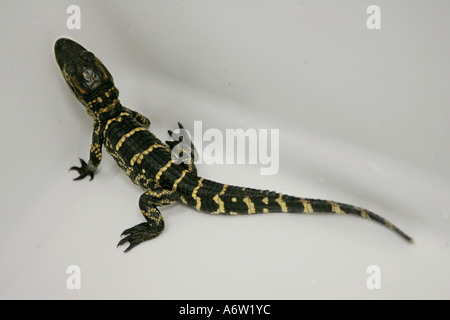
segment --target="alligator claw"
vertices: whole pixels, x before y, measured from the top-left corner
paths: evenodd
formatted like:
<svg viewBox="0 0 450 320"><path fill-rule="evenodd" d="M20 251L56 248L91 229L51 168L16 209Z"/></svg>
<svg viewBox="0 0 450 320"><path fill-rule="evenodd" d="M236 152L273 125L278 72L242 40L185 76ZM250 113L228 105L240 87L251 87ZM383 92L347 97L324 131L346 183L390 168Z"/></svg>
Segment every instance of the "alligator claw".
<svg viewBox="0 0 450 320"><path fill-rule="evenodd" d="M72 166L69 170L76 170L79 174L79 176L78 177L73 179L74 180L80 180L84 178L89 175L90 176L90 180L92 180L94 176L94 172L84 160L80 158L81 167Z"/></svg>
<svg viewBox="0 0 450 320"><path fill-rule="evenodd" d="M148 222L145 222L125 230L120 236L127 236L120 240L117 247L122 245L128 242L129 246L123 252L127 252L139 244L143 242L154 238L160 234L163 228L156 228L151 226Z"/></svg>
<svg viewBox="0 0 450 320"><path fill-rule="evenodd" d="M180 151L183 150L189 151L191 159L194 160L198 159L198 155L196 150L191 140L190 139L189 135L186 135L185 129L183 125L179 122L178 121L179 132L175 133L171 130L168 130L169 135L172 139L172 141L168 140L167 139L166 143L172 151L176 146L178 146ZM186 141L184 141L184 137L186 137Z"/></svg>

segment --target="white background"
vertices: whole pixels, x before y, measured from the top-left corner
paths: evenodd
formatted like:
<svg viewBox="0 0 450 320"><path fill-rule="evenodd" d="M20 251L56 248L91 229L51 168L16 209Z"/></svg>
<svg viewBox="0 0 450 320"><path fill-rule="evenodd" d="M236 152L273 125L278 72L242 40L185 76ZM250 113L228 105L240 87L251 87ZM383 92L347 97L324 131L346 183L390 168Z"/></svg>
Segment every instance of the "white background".
<svg viewBox="0 0 450 320"><path fill-rule="evenodd" d="M450 155L449 78L450 26L448 1L220 1L3 1L0 14L1 46L0 85L1 89L0 228L0 298L29 298L260 299L342 298L347 299L450 298ZM203 129L280 129L280 169L277 175L261 176L257 165L197 165L201 176L232 184L272 190L305 197L331 199L368 208L387 218L414 237L416 244L410 245L385 227L356 217L276 214L247 217L211 216L177 204L162 210L166 225L165 233L125 254L116 245L123 230L144 221L136 203L142 191L133 185L106 153L94 180L72 181L77 173L68 171L81 157L87 160L93 123L65 84L54 58L53 43L61 36L70 37L95 53L113 74L124 105L142 112L152 120L152 131L164 140L179 120L192 131L194 120L203 120ZM366 29L367 9L372 3L381 6L381 30ZM73 3L81 7L81 30L68 30L66 8ZM77 264L81 270L81 290L68 290L66 267ZM379 265L381 272L381 290L367 289L368 266Z"/></svg>

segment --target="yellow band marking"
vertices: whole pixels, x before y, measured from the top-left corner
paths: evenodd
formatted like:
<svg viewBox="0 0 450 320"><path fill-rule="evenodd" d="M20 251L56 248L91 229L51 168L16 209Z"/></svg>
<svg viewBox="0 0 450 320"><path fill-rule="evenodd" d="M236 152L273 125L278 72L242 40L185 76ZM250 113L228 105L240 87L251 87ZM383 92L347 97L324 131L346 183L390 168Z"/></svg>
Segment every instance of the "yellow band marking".
<svg viewBox="0 0 450 320"><path fill-rule="evenodd" d="M174 192L171 190L164 189L160 191L154 191L150 189L146 191L146 194L157 198L161 198L162 196L166 196L171 194Z"/></svg>
<svg viewBox="0 0 450 320"><path fill-rule="evenodd" d="M155 180L156 182L160 180L161 175L175 162L171 159L166 165L159 170L155 176ZM138 158L138 162L139 164L139 160Z"/></svg>
<svg viewBox="0 0 450 320"><path fill-rule="evenodd" d="M218 209L215 211L210 213L214 214L225 213L224 201L220 199L219 194L216 194L213 198L213 199L218 205Z"/></svg>
<svg viewBox="0 0 450 320"><path fill-rule="evenodd" d="M265 208L263 208L263 213L269 213L269 209Z"/></svg>
<svg viewBox="0 0 450 320"><path fill-rule="evenodd" d="M116 151L118 151L122 145L125 140L136 133L136 132L146 130L148 129L141 127L137 127L126 134L122 136L122 137L117 143L115 147Z"/></svg>
<svg viewBox="0 0 450 320"><path fill-rule="evenodd" d="M88 103L89 106L93 106L91 105L97 102L102 103L103 101L104 100L100 97L97 98L93 100ZM118 90L114 87L112 87L107 91L105 93L105 97L108 98L110 97L110 92L114 90ZM114 104L120 100L116 99L117 100Z"/></svg>
<svg viewBox="0 0 450 320"><path fill-rule="evenodd" d="M106 92L105 93L105 97L108 98L110 97L110 92L112 91L116 91L116 94L118 94L118 91L114 86L112 87Z"/></svg>
<svg viewBox="0 0 450 320"><path fill-rule="evenodd" d="M159 215L156 217L150 215L146 216L146 217L156 222L156 224L159 224L161 220L162 216L160 215Z"/></svg>
<svg viewBox="0 0 450 320"><path fill-rule="evenodd" d="M238 213L233 211L230 211L229 214L232 215L238 215Z"/></svg>
<svg viewBox="0 0 450 320"><path fill-rule="evenodd" d="M162 218L162 217L158 209L156 208L149 208L149 210L148 211L142 210L141 211L142 214L149 219L155 221L157 225L158 224L159 224ZM156 213L158 215L152 215L152 213Z"/></svg>
<svg viewBox="0 0 450 320"><path fill-rule="evenodd" d="M267 205L268 205L269 202L268 197L264 197L262 200L263 203Z"/></svg>
<svg viewBox="0 0 450 320"><path fill-rule="evenodd" d="M114 121L121 122L122 120L121 116L114 118L108 120L106 124L104 132L106 132L107 131L110 124Z"/></svg>
<svg viewBox="0 0 450 320"><path fill-rule="evenodd" d="M172 190L174 190L174 192L177 188L178 183L184 178L187 172L189 172L189 171L187 168L185 171L184 169L180 177L174 182Z"/></svg>
<svg viewBox="0 0 450 320"><path fill-rule="evenodd" d="M180 200L183 204L187 205L187 201L184 196L180 196Z"/></svg>
<svg viewBox="0 0 450 320"><path fill-rule="evenodd" d="M149 148L142 152L134 155L132 159L130 160L130 164L132 167L135 163L136 161L139 165L141 163L145 155L149 154L151 152L156 148L164 148L164 146L158 143L152 144Z"/></svg>
<svg viewBox="0 0 450 320"><path fill-rule="evenodd" d="M247 205L248 209L248 213L251 214L256 213L254 204L249 197L250 196L247 196L243 198L243 202Z"/></svg>
<svg viewBox="0 0 450 320"><path fill-rule="evenodd" d="M282 212L288 212L287 206L285 201L282 198L283 195L280 193L278 198L275 200L280 206Z"/></svg>
<svg viewBox="0 0 450 320"><path fill-rule="evenodd" d="M226 184L224 184L221 191L220 191L219 195L223 195L226 191L228 187L228 185Z"/></svg>
<svg viewBox="0 0 450 320"><path fill-rule="evenodd" d="M332 201L328 202L331 204L331 211L338 214L345 214L345 212L339 207L341 206L336 203Z"/></svg>
<svg viewBox="0 0 450 320"><path fill-rule="evenodd" d="M99 160L103 159L102 158L101 146L97 143L93 144L91 144L90 152L94 153L96 158Z"/></svg>
<svg viewBox="0 0 450 320"><path fill-rule="evenodd" d="M221 191L213 197L213 199L218 205L218 209L215 211L210 213L215 214L225 213L226 212L225 208L225 204L223 200L219 197L225 193L228 187L228 185L226 184L224 184Z"/></svg>
<svg viewBox="0 0 450 320"><path fill-rule="evenodd" d="M111 123L115 121L120 122L122 121L122 116L129 116L131 115L125 112L122 112L119 116L108 120L105 126L104 132L107 132L108 128Z"/></svg>
<svg viewBox="0 0 450 320"><path fill-rule="evenodd" d="M197 193L201 186L204 179L202 178L200 178L198 182L198 184L194 189L192 193L192 197L196 202L196 210L200 211L201 205L201 198L199 197L197 197Z"/></svg>
<svg viewBox="0 0 450 320"><path fill-rule="evenodd" d="M386 220L384 222L386 226L387 227L392 230L393 228L394 230L394 227L392 223L390 221Z"/></svg>
<svg viewBox="0 0 450 320"><path fill-rule="evenodd" d="M370 216L369 216L365 210L361 209L360 213L361 217L365 218L369 220L371 220Z"/></svg>
<svg viewBox="0 0 450 320"><path fill-rule="evenodd" d="M236 197L232 197L234 198L231 198L232 203L233 202L237 202L237 198Z"/></svg>
<svg viewBox="0 0 450 320"><path fill-rule="evenodd" d="M314 211L311 206L310 202L305 199L300 199L300 201L302 204L304 208L304 213L313 213Z"/></svg>
<svg viewBox="0 0 450 320"><path fill-rule="evenodd" d="M115 108L116 104L121 100L118 99L114 99L112 103L103 108L99 109L100 110L96 113L99 114L100 114L111 110ZM100 96L97 100L100 104L103 101L101 97Z"/></svg>

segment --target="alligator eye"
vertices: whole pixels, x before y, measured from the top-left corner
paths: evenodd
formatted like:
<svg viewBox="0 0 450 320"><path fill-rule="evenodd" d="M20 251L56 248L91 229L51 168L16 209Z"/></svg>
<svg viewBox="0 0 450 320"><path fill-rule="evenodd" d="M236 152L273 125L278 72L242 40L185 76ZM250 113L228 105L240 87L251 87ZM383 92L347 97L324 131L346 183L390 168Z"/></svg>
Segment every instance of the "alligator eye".
<svg viewBox="0 0 450 320"><path fill-rule="evenodd" d="M94 61L95 57L95 56L92 52L84 50L80 52L80 58L86 62L88 62L90 63Z"/></svg>
<svg viewBox="0 0 450 320"><path fill-rule="evenodd" d="M64 66L64 73L68 75L72 75L76 73L77 72L77 68L76 64L72 61L68 61Z"/></svg>

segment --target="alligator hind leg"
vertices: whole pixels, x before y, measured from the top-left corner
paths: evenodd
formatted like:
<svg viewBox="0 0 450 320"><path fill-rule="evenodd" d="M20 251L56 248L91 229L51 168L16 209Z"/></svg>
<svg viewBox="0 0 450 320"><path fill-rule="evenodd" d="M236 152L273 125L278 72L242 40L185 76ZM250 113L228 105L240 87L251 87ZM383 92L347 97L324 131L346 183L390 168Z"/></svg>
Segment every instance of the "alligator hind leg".
<svg viewBox="0 0 450 320"><path fill-rule="evenodd" d="M198 157L198 155L190 136L189 132L186 130L180 122L178 122L179 129L175 130L178 132L171 131L173 130L168 130L169 134L173 141L168 140L166 143L172 151L172 157L177 165L183 163L189 170L195 174L197 174L197 170L194 162Z"/></svg>
<svg viewBox="0 0 450 320"><path fill-rule="evenodd" d="M118 246L122 245L128 241L129 245L124 252L127 252L139 244L145 241L150 240L158 236L164 230L164 220L157 206L163 206L175 202L178 198L178 194L174 191L163 189L159 189L157 190L149 190L143 194L141 196L139 200L139 207L146 220L146 222L137 225L131 228L125 230L122 234L122 236L126 236L118 242Z"/></svg>

